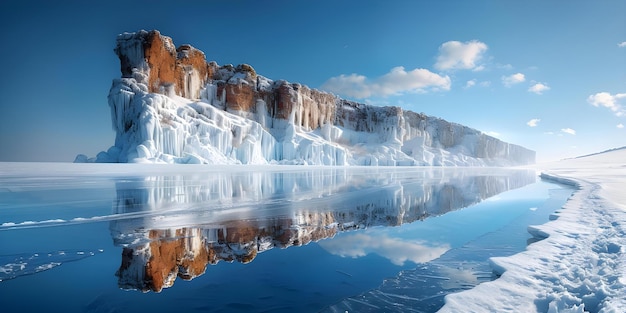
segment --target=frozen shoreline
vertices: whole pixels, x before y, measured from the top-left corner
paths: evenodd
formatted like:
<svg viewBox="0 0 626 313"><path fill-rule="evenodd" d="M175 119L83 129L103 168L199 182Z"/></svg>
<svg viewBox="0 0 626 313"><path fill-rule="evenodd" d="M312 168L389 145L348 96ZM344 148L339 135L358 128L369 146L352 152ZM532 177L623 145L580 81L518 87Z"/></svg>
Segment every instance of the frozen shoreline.
<svg viewBox="0 0 626 313"><path fill-rule="evenodd" d="M566 160L538 167L542 172L542 178L576 186L577 190L567 202L562 209L557 211L550 222L537 226L529 226L529 232L535 236L545 239L528 246L527 251L508 257L491 259L492 268L502 275L499 279L479 285L474 289L446 296L446 305L438 312L624 312L626 307L626 214L624 188L626 184L626 149L581 158Z"/></svg>

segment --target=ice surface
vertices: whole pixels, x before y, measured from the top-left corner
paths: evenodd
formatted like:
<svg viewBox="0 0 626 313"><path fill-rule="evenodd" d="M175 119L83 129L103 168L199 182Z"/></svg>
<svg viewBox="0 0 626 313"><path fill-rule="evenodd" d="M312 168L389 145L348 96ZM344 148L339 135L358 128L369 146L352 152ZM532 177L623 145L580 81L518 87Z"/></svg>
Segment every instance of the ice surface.
<svg viewBox="0 0 626 313"><path fill-rule="evenodd" d="M502 274L500 278L492 282L482 284L471 290L446 296L446 304L439 312L552 312L626 312L626 195L626 148L605 153L543 165L544 172L543 177L576 186L578 190L560 211L555 214L556 219L543 225L530 227L531 232L547 238L531 245L523 252L510 257L492 259L493 269Z"/></svg>
<svg viewBox="0 0 626 313"><path fill-rule="evenodd" d="M65 250L61 251L28 254L8 255L0 255L0 282L26 275L34 274L51 269L64 263L80 260L94 255L102 251L90 251L86 252L81 250Z"/></svg>
<svg viewBox="0 0 626 313"><path fill-rule="evenodd" d="M19 218L3 219L0 231L4 234L49 230L62 234L68 223L88 229L102 224L93 221L109 221L100 230L105 232L105 241L118 246L113 254L113 267L120 266L118 249L134 258L119 272L118 283L124 288L146 289L145 263L154 256L157 246L184 248L180 259L171 258L175 275L166 266L163 278L164 287L173 284L176 277L192 278L203 272L185 263L178 265L176 261L190 260L209 243L223 247L215 260L230 260L236 262L249 262L251 257L264 258L279 254L278 247L301 244L319 239L345 229L378 228L373 226L407 222L426 216L440 214L465 203L472 203L516 185L510 179L486 178L502 169L380 168L364 167L230 166L127 164L52 164L0 163L0 190L4 197L28 193L54 181L54 188L75 189L76 184L89 185L98 177L112 185L112 192L103 208L110 214L112 198L115 212L108 216L75 210L81 213L68 218L56 216L39 218L26 212ZM419 262L439 256L446 245L426 245L419 241L408 242L410 249L403 251L396 245L406 243L379 235L381 243L397 249L384 249L383 245L354 245L352 249L329 247L334 252L350 257L364 253L375 253L388 263ZM234 289L245 287L253 294L264 288L252 282L228 277L223 280L209 282L190 306L206 303L206 297L230 282ZM617 236L595 249L619 257L624 253ZM109 284L115 285L112 269L105 276L104 283L84 282L99 294L104 292L100 288ZM105 302L110 307L133 301L119 300L119 293L111 293ZM422 279L441 282L443 275L434 270ZM506 303L524 295L524 287L515 286L520 292L507 295ZM234 303L241 303L241 294L228 293ZM352 191L349 198L341 199L337 195L346 190ZM440 187L425 187L424 181L442 183ZM241 264L225 264L221 262L219 266L239 269ZM322 242L289 251L323 246ZM187 288L173 288L167 292L181 291L187 296ZM620 308L619 297L613 296L614 308ZM54 265L54 261L40 264L42 269ZM151 303L172 303L171 298L157 301ZM542 257L551 258L548 250L542 250ZM612 295L614 286L607 283L606 288ZM144 305L147 297L133 299ZM18 264L14 258L1 264ZM357 236L367 231L343 233ZM608 283L620 283L622 275ZM294 280L293 273L286 273L290 282ZM595 170L586 174L594 180ZM619 186L619 177L614 177L615 187ZM512 269L506 264L505 277ZM73 292L82 288L78 285L69 290ZM20 183L5 183L11 178ZM5 205L3 212L14 209ZM193 282L190 287L206 284ZM65 271L68 266L63 266L56 271ZM264 303L255 297L254 303ZM253 234L241 241L245 234ZM464 275L460 269L455 275ZM595 282L593 274L588 281ZM339 270L352 275L352 271ZM403 184L396 181L401 176ZM22 282L18 279L7 283ZM321 288L329 288L321 282ZM350 277L337 271L338 275ZM481 297L473 296L472 301Z"/></svg>
<svg viewBox="0 0 626 313"><path fill-rule="evenodd" d="M106 220L114 244L123 249L121 266L117 274L119 286L124 289L157 290L171 286L177 278L191 279L204 273L204 267L221 261L246 263L268 250L297 246L332 237L341 232L383 226L396 226L439 215L473 204L498 193L534 182L536 178L534 171L495 169L396 168L299 166L228 166L129 164L60 164L0 163L0 182L8 187L0 195L7 200L44 188L53 188L51 194L65 194L61 204L67 204L67 197L82 203L74 194L85 194L88 190L84 186L108 184L115 191L112 213L110 196L100 211L73 210L66 215L56 210L55 199L46 197L46 210L22 210L13 206L4 208L0 230L6 233L50 229L61 231L70 227L95 226ZM347 256L361 253L375 253L397 265L436 258L448 249L446 245L402 240L384 236L371 238L368 246L361 245L343 253ZM147 263L174 265L164 267L164 276L146 273ZM183 252L174 259L166 251ZM194 260L201 265L204 255L204 266L192 266ZM343 251L336 245L329 250Z"/></svg>
<svg viewBox="0 0 626 313"><path fill-rule="evenodd" d="M327 308L324 312L368 312L372 311L397 312L435 312L444 305L444 297L449 294L470 289L481 283L495 279L488 261L490 257L512 255L524 250L527 244L528 234L525 227L532 223L545 222L551 212L562 205L573 192L573 188L560 188L550 183L541 182L523 188L519 190L496 196L472 208L472 210L480 211L486 220L482 222L474 216L452 219L454 215L466 213L462 211L452 212L437 219L451 219L442 222L443 227L466 229L472 224L476 225L485 233L477 238L468 234L461 236L472 240L459 242L449 241L452 248L436 259L420 264L415 268L405 270L393 277L384 280L380 286L364 293L347 298ZM551 197L547 201L538 195L537 190L541 190ZM468 226L459 225L459 220L470 221Z"/></svg>

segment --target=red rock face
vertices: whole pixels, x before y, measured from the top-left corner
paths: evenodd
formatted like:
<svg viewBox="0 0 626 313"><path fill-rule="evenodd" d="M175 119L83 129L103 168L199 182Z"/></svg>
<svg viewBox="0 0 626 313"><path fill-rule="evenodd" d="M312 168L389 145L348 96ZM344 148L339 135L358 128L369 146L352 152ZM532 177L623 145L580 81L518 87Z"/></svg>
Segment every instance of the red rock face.
<svg viewBox="0 0 626 313"><path fill-rule="evenodd" d="M122 76L133 77L133 71L138 69L147 76L148 92L167 94L173 91L176 95L191 99L199 99L201 90L208 81L216 81L218 85L217 94L221 95L225 90L225 108L232 112L246 112L255 113L257 100L263 100L271 117L288 120L292 117L295 124L310 130L315 129L326 123L334 123L337 100L334 95L311 89L303 85L284 82L272 86L270 90L261 90L257 85L257 73L251 66L243 63L237 66L227 65L220 67L214 62L207 63L205 53L188 45L182 45L175 49L171 38L161 35L158 31L140 32L135 36L118 39L117 53L121 63ZM149 69L147 73L142 70L138 60L134 55L137 51L134 42L141 44L139 53L143 55Z"/></svg>
<svg viewBox="0 0 626 313"><path fill-rule="evenodd" d="M167 40L171 45L171 39L161 36L158 31L151 31L145 39L144 48L144 56L150 69L150 74L148 80L149 92L159 92L162 86L176 85L176 84L179 79L179 71L176 66L176 51L165 45Z"/></svg>
<svg viewBox="0 0 626 313"><path fill-rule="evenodd" d="M143 71L135 55L140 47L139 52L147 64L149 70L147 82L149 92L158 93L165 93L173 90L177 95L193 99L198 98L200 89L213 74L215 67L207 63L203 52L188 45L183 45L176 49L170 37L161 35L157 30L146 32L139 32L134 36L123 39L118 39L118 45L115 51L120 59L122 75L124 77L132 77L134 68Z"/></svg>
<svg viewBox="0 0 626 313"><path fill-rule="evenodd" d="M218 94L221 94L221 90L226 90L226 108L235 111L254 112L256 100L258 97L253 85L243 83L235 84L226 83L221 85L218 89Z"/></svg>
<svg viewBox="0 0 626 313"><path fill-rule="evenodd" d="M297 101L295 93L291 85L284 81L275 91L275 95L276 107L274 117L282 119L289 119L289 116L292 110L295 106Z"/></svg>
<svg viewBox="0 0 626 313"><path fill-rule="evenodd" d="M205 84L208 78L212 77L214 72L212 67L207 64L205 54L201 51L189 45L182 45L177 50L177 57L176 64L178 81L176 83L180 88L177 90L177 94L190 99L195 99L199 98L199 88ZM196 82L193 81L195 78Z"/></svg>

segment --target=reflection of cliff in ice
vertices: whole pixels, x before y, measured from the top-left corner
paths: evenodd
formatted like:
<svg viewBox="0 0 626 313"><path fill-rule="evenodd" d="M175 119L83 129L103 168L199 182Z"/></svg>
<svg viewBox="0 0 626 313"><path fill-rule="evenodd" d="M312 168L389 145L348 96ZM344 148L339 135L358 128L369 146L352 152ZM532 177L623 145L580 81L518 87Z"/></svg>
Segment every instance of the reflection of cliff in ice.
<svg viewBox="0 0 626 313"><path fill-rule="evenodd" d="M194 176L166 176L144 177L117 182L117 200L113 208L120 218L111 222L110 228L115 244L123 247L121 266L117 272L120 288L158 291L172 285L177 277L191 279L205 272L207 265L223 261L249 263L261 252L275 247L284 248L332 237L339 232L376 226L395 226L438 215L473 204L502 192L535 182L534 172L485 169L470 170L436 169L324 169L274 172L270 171L217 172Z"/></svg>

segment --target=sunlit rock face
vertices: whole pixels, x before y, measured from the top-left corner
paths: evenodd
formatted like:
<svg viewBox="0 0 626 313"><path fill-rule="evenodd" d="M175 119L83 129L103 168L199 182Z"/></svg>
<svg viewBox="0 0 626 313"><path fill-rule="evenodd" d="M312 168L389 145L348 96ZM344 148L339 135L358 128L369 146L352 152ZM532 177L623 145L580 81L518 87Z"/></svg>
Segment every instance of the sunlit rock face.
<svg viewBox="0 0 626 313"><path fill-rule="evenodd" d="M217 164L280 164L422 166L503 166L535 163L535 152L486 135L477 130L437 118L404 110L398 107L378 107L340 99L332 94L282 80L274 81L260 75L248 64L218 66L216 62L207 62L204 53L187 44L176 48L171 39L154 30L118 35L115 51L120 60L122 77L114 80L108 97L116 138L115 145L90 161L110 162L206 163ZM77 160L87 159L81 155Z"/></svg>
<svg viewBox="0 0 626 313"><path fill-rule="evenodd" d="M159 292L173 285L177 278L188 280L203 274L211 266L221 261L247 263L252 261L263 252L275 248L281 249L300 246L330 238L344 231L363 229L376 226L397 226L444 214L476 203L505 191L527 185L537 180L533 171L517 171L512 175L446 173L430 170L405 176L401 171L383 176L334 168L311 176L311 172L277 173L258 173L253 171L229 173L218 172L208 177L186 176L156 176L118 183L114 213L135 216L111 221L110 228L115 245L123 247L120 267L116 274L120 288ZM277 204L275 198L291 199Z"/></svg>
<svg viewBox="0 0 626 313"><path fill-rule="evenodd" d="M176 95L191 99L198 98L200 87L206 82L207 78L211 77L216 68L207 64L204 53L189 45L185 45L175 48L171 38L161 35L157 30L147 32L143 31L135 33L126 33L118 36L115 52L120 59L122 78L134 78L148 87L148 91L152 93L170 93L173 91Z"/></svg>

